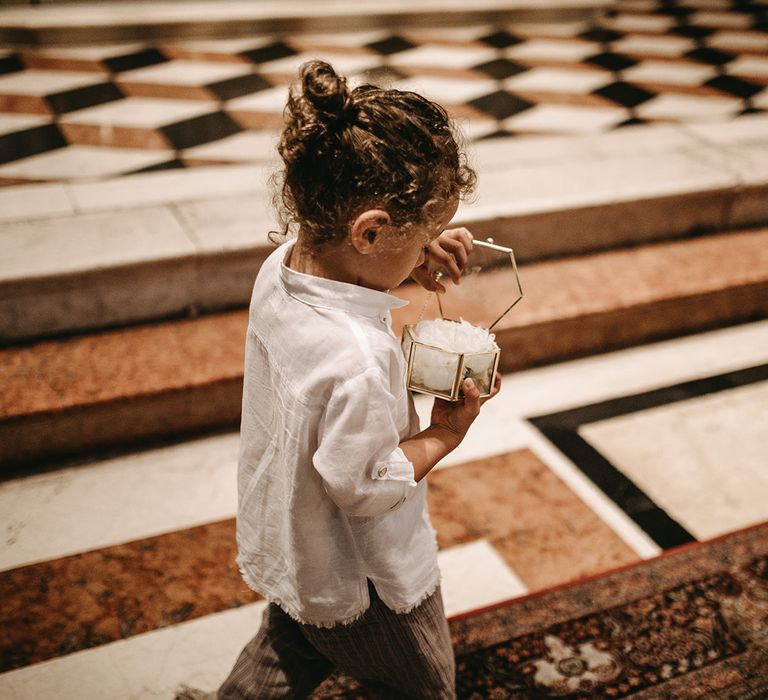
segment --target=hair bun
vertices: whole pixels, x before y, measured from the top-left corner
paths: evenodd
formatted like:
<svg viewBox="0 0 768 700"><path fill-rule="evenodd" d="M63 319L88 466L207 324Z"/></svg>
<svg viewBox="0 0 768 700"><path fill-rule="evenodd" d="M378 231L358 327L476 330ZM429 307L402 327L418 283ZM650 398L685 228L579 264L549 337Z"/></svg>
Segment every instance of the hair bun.
<svg viewBox="0 0 768 700"><path fill-rule="evenodd" d="M313 60L302 65L300 72L303 90L303 95L313 107L322 121L331 122L353 118L357 111L351 94L347 86L346 79L336 73L332 66L325 62L318 60Z"/></svg>

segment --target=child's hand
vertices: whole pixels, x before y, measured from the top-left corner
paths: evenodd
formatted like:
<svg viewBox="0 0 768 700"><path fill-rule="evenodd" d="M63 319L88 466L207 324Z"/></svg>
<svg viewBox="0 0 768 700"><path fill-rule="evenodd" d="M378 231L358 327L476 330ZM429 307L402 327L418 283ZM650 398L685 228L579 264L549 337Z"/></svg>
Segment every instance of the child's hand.
<svg viewBox="0 0 768 700"><path fill-rule="evenodd" d="M445 230L441 235L425 248L425 261L411 273L412 278L429 291L443 293L447 290L434 276L435 272L449 274L454 284L459 284L462 272L466 264L468 254L472 249L472 234L465 228Z"/></svg>
<svg viewBox="0 0 768 700"><path fill-rule="evenodd" d="M430 427L443 428L456 436L457 442L461 442L469 428L479 413L481 407L484 403L498 394L501 386L501 374L496 372L490 396L481 399L479 390L473 381L469 378L464 380L463 387L464 399L460 402L450 402L440 399L435 399L432 410Z"/></svg>

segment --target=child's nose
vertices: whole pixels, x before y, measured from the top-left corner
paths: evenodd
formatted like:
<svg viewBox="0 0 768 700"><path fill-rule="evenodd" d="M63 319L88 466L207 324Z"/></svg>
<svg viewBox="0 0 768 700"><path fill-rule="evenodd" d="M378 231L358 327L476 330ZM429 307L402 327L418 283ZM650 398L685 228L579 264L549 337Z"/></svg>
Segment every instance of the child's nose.
<svg viewBox="0 0 768 700"><path fill-rule="evenodd" d="M416 268L420 266L425 262L426 258L425 250L422 248L419 255L416 265Z"/></svg>

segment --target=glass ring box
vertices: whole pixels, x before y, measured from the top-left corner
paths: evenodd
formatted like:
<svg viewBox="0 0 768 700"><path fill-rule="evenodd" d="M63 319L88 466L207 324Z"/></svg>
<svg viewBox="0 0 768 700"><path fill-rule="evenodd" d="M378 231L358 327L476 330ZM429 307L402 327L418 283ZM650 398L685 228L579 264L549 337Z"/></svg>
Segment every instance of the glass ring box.
<svg viewBox="0 0 768 700"><path fill-rule="evenodd" d="M402 346L407 363L407 389L453 401L460 401L462 381L467 377L472 378L480 390L481 397L490 395L501 352L491 330L523 297L513 250L493 243L492 239L474 241L459 285L454 285L444 270L436 269L431 271L434 278L446 286L446 294L429 293L417 323L404 326ZM484 319L485 323L472 324L466 319ZM428 313L429 302L435 302L437 307Z"/></svg>

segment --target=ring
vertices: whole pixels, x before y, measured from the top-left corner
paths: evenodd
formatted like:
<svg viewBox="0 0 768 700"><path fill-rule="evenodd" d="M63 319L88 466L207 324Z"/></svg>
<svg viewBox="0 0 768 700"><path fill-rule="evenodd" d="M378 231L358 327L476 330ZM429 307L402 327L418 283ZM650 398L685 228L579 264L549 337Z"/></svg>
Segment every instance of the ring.
<svg viewBox="0 0 768 700"><path fill-rule="evenodd" d="M438 270L433 273L433 278L435 281L439 281L444 275L443 271Z"/></svg>

